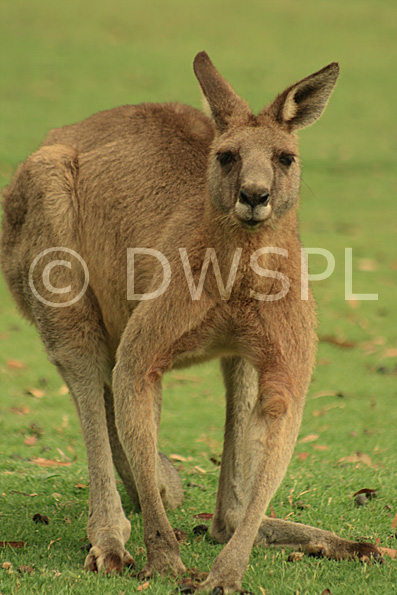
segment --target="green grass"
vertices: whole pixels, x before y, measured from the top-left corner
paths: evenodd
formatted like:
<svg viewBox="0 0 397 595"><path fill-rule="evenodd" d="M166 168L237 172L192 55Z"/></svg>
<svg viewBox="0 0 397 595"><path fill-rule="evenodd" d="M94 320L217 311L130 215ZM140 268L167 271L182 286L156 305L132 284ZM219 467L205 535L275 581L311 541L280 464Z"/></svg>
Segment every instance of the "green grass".
<svg viewBox="0 0 397 595"><path fill-rule="evenodd" d="M328 248L336 257L335 273L328 279L313 284L319 308L319 336L351 341L350 349L324 341L320 343L317 367L308 397L300 438L318 434L314 442L298 442L288 473L272 504L276 515L330 529L346 537L379 540L384 547L397 548L392 522L397 510L396 480L397 458L397 379L396 248L395 158L396 32L397 6L389 0L279 1L202 0L194 3L177 0L132 0L95 1L6 0L1 6L0 29L1 82L0 97L0 185L7 184L19 161L36 148L49 128L79 120L100 109L144 101L177 100L200 106L200 97L190 64L196 52L205 48L219 68L256 111L289 84L334 60L341 62L341 77L326 113L317 125L301 134L303 165L301 228L305 246ZM76 416L68 395L61 394L62 382L45 356L35 330L20 319L0 279L0 541L22 541L29 545L19 550L0 548L0 593L8 594L119 594L136 592L140 583L126 571L122 577L105 578L83 572L88 486L85 452ZM208 571L220 548L206 537L196 538L191 529L200 522L194 514L213 511L218 469L209 459L221 455L224 406L221 382L216 363L167 377L160 446L165 453L181 455L189 460L180 464L186 496L183 508L170 514L171 523L189 534L181 553L186 565ZM380 566L305 558L301 563L287 563L287 552L254 548L244 582L245 589L269 595L318 595L328 588L333 595L397 593L396 560ZM353 248L353 292L379 294L378 301L345 302L344 295L344 247ZM141 517L132 511L121 483L122 500L134 527L128 547L141 568L144 563ZM377 489L378 497L358 509L351 494L364 487ZM153 578L146 593L173 593L175 580ZM367 464L339 461L357 452L368 455ZM38 458L71 464L44 468L33 461ZM315 255L310 259L312 272L320 272L326 263ZM31 519L36 512L49 516L49 525L35 524ZM22 361L24 368L9 367L9 360ZM17 571L20 566L31 566L33 573ZM32 388L41 390L38 398L26 392ZM13 573L1 567L4 562L12 563ZM24 444L33 435L36 444Z"/></svg>

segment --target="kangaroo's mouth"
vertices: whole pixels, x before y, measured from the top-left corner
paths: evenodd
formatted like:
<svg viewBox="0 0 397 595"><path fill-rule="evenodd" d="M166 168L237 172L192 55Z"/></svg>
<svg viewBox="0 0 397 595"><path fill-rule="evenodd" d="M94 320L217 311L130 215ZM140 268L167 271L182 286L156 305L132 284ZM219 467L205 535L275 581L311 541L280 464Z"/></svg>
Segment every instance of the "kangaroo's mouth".
<svg viewBox="0 0 397 595"><path fill-rule="evenodd" d="M241 203L237 203L235 209L234 213L235 217L243 227L251 229L255 229L259 228L268 221L272 214L272 207L270 204L264 205L259 205L254 208L249 207L246 205L241 205Z"/></svg>
<svg viewBox="0 0 397 595"><path fill-rule="evenodd" d="M262 220L256 220L252 219L246 221L240 220L243 224L248 226L252 228L252 227L256 227L260 226L263 222Z"/></svg>

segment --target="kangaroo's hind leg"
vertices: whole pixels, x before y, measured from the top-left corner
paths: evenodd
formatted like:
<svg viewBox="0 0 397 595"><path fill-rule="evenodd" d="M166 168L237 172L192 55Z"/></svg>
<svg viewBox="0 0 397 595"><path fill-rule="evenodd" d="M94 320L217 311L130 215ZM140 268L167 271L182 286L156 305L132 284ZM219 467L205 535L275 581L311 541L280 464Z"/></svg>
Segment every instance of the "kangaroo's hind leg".
<svg viewBox="0 0 397 595"><path fill-rule="evenodd" d="M226 392L226 415L224 444L216 506L211 528L211 535L218 541L224 543L231 537L244 512L244 458L242 446L244 443L249 416L255 404L258 394L258 375L253 366L239 356L221 358L221 366Z"/></svg>
<svg viewBox="0 0 397 595"><path fill-rule="evenodd" d="M91 570L120 571L125 563L130 564L134 562L124 547L130 535L130 524L123 512L119 495L117 491L105 411L104 385L110 383L112 362L108 352L106 332L97 300L88 283L87 272L79 255L78 214L79 203L74 189L79 169L79 157L75 149L60 144L42 148L28 158L18 169L11 184L4 193L4 218L2 236L1 264L10 289L22 313L37 326L50 359L57 367L69 388L78 412L86 447L90 480L90 510L88 524L88 536L92 546L85 565Z"/></svg>
<svg viewBox="0 0 397 595"><path fill-rule="evenodd" d="M131 468L119 439L115 422L113 396L111 389L105 384L104 391L107 425L113 460L115 466L119 475L122 480L129 497L135 509L140 509L139 499Z"/></svg>
<svg viewBox="0 0 397 595"><path fill-rule="evenodd" d="M126 455L119 438L115 422L114 403L113 393L109 387L105 385L105 402L108 431L114 464L120 477L133 504L136 509L140 508L139 498L135 482L131 468ZM164 454L159 453L157 469L159 489L164 505L171 509L175 508L182 504L183 498L183 493L182 482L176 469ZM156 416L156 424L158 429L160 422L160 407Z"/></svg>
<svg viewBox="0 0 397 595"><path fill-rule="evenodd" d="M86 560L86 568L90 570L116 571L120 572L125 564L130 565L135 563L125 548L125 544L130 536L130 523L124 513L116 486L110 442L107 426L104 392L104 384L110 380L111 369L106 346L106 339L99 310L88 290L85 296L68 309L40 307L41 312L35 312L36 322L50 359L57 367L65 382L69 388L77 409L86 446L90 484L89 516L87 530L88 537L92 546Z"/></svg>

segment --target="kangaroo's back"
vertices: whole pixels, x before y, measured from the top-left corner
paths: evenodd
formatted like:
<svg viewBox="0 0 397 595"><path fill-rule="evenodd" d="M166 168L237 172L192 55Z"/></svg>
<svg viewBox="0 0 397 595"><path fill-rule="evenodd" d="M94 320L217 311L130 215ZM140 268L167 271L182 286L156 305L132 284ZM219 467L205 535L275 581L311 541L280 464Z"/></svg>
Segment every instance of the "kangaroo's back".
<svg viewBox="0 0 397 595"><path fill-rule="evenodd" d="M176 103L160 104L147 103L134 106L124 106L95 114L85 121L50 131L42 146L47 159L59 144L77 152L75 187L78 209L78 224L84 237L92 231L97 238L99 228L104 224L103 234L108 235L119 229L118 247L123 251L134 241L134 245L160 246L159 238L176 211L176 216L187 218L189 213L198 215L203 208L209 150L215 133L208 117L192 107ZM88 239L85 246L96 244Z"/></svg>
<svg viewBox="0 0 397 595"><path fill-rule="evenodd" d="M112 304L120 313L120 329L133 304L125 302L127 248L137 246L161 249L168 228L188 219L196 222L205 201L199 199L205 190L208 154L213 136L213 128L208 118L198 110L178 103L148 104L124 106L95 114L82 122L51 130L38 151L32 154L19 168L10 185L3 193L2 266L12 292L23 313L32 318L26 297L31 291L24 285L31 264L37 254L49 247L60 246L75 250L86 262L90 275L90 285L100 301L102 296L112 294ZM156 271L156 262L152 260L138 278L140 290L145 291ZM109 299L102 306L110 308Z"/></svg>
<svg viewBox="0 0 397 595"><path fill-rule="evenodd" d="M99 112L80 122L53 129L48 133L42 145L64 144L75 148L84 153L94 150L113 142L127 143L136 137L142 136L148 141L160 143L157 148L161 151L162 146L172 144L174 138L190 143L193 150L202 144L204 149L208 147L212 140L214 132L209 119L200 111L190 106L178 103L144 103L137 105L126 105Z"/></svg>

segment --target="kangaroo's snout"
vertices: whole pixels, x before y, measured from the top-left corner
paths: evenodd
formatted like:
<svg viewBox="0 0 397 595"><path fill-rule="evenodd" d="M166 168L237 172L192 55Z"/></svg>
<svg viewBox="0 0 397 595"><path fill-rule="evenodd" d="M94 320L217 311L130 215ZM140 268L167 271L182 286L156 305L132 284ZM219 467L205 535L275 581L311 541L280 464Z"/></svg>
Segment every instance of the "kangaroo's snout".
<svg viewBox="0 0 397 595"><path fill-rule="evenodd" d="M270 200L270 192L266 189L259 193L255 192L253 193L248 191L243 188L241 188L239 195L239 202L243 204L251 207L254 209L257 205L267 206Z"/></svg>
<svg viewBox="0 0 397 595"><path fill-rule="evenodd" d="M250 190L244 186L240 188L240 189L235 206L235 215L243 224L247 224L251 227L257 227L271 216L272 211L272 207L270 203L270 193L268 189L263 187Z"/></svg>

